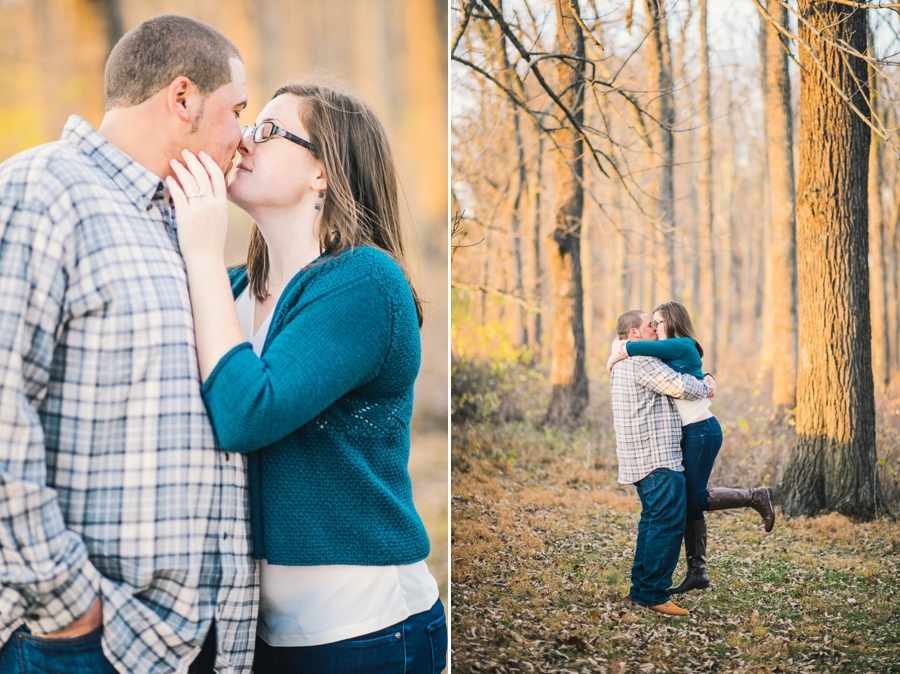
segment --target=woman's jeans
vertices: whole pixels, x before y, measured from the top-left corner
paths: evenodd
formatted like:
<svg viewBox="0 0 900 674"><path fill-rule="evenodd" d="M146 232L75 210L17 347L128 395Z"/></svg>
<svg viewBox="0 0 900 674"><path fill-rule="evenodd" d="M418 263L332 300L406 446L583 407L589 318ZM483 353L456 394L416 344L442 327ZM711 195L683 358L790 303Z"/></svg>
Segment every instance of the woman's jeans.
<svg viewBox="0 0 900 674"><path fill-rule="evenodd" d="M632 568L630 597L632 601L642 606L654 606L665 603L671 597L667 590L672 584L672 574L678 562L685 528L685 479L683 473L663 468L657 468L634 485L641 500L642 508L638 531L634 563Z"/></svg>
<svg viewBox="0 0 900 674"><path fill-rule="evenodd" d="M723 441L721 428L716 418L712 417L701 421L684 426L681 445L683 457L684 475L686 482L687 508L687 521L704 520L703 512L708 509L708 482L714 463Z"/></svg>
<svg viewBox="0 0 900 674"><path fill-rule="evenodd" d="M258 674L439 674L446 666L446 655L448 643L447 630L442 601L438 600L430 610L411 616L404 621L369 634L328 644L300 647L272 647L257 637L254 670Z"/></svg>

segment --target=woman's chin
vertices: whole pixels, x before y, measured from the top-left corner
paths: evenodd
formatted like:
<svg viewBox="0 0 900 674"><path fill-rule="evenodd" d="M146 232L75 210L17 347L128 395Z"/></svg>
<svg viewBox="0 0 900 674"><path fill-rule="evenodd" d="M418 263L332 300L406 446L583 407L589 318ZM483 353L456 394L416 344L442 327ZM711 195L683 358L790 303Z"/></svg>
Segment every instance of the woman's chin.
<svg viewBox="0 0 900 674"><path fill-rule="evenodd" d="M242 196L240 189L234 189L231 183L228 184L226 195L228 201L243 210L246 210L246 200Z"/></svg>

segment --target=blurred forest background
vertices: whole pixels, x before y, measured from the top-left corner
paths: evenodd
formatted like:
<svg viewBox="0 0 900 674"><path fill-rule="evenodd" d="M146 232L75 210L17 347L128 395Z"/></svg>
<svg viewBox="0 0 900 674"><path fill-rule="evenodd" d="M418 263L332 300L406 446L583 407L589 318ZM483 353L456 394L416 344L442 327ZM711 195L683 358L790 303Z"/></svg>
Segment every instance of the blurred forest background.
<svg viewBox="0 0 900 674"><path fill-rule="evenodd" d="M58 139L69 114L79 114L97 127L103 117L103 75L106 56L119 37L140 22L160 13L181 13L205 22L229 37L241 51L247 71L250 99L242 118L250 125L276 88L287 80L312 76L356 90L373 106L390 133L408 208L405 214L414 239L413 265L426 305L422 366L416 387L412 468L416 502L431 535L432 554L428 561L446 599L447 567L447 397L448 383L447 360L447 4L442 0L347 0L327 2L295 2L285 0L0 0L0 161L24 149ZM228 246L229 263L244 260L250 223L246 215L232 206Z"/></svg>
<svg viewBox="0 0 900 674"><path fill-rule="evenodd" d="M875 0L454 0L451 4L451 436L454 671L802 671L893 671L900 666L900 611L882 584L891 582L900 552L900 528L893 518L900 503L900 173L898 169L900 4ZM724 442L709 484L723 486L773 485L780 508L775 533L761 536L757 518L712 514L709 526L714 593L684 595L691 621L667 624L626 605L639 502L631 485L619 485L606 362L618 315L631 308L647 311L672 298L686 304L719 387L712 408L724 429Z"/></svg>

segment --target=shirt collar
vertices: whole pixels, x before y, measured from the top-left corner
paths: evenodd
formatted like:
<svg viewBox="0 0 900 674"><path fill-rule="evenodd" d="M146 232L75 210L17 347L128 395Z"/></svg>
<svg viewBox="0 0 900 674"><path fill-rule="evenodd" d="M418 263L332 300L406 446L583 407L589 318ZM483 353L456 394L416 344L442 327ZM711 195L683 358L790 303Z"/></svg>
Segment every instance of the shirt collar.
<svg viewBox="0 0 900 674"><path fill-rule="evenodd" d="M62 133L62 139L72 144L110 177L123 192L142 210L146 210L153 198L159 194L168 197L168 186L155 174L139 164L104 138L85 120L77 115L71 115Z"/></svg>

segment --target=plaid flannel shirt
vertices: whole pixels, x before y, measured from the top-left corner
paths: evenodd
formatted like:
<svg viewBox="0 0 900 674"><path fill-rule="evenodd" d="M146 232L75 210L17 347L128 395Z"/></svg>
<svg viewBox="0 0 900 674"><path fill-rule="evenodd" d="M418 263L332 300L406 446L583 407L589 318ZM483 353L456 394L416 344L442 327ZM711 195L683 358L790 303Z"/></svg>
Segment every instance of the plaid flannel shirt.
<svg viewBox="0 0 900 674"><path fill-rule="evenodd" d="M64 129L62 140L21 153L0 165L0 645L22 625L43 634L60 630L87 612L99 594L103 598L103 651L121 674L186 672L215 617L218 641L217 672L251 672L259 578L250 554L244 465L240 457L219 450L201 397L188 290L165 183L105 140L84 120L73 115Z"/></svg>
<svg viewBox="0 0 900 674"><path fill-rule="evenodd" d="M611 378L611 397L617 446L616 450L619 463L618 483L632 484L642 479L657 468L666 468L683 473L681 446L682 430L681 418L671 398L698 400L709 394L709 386L693 376L676 372L656 357L633 356L620 361L613 366Z"/></svg>

